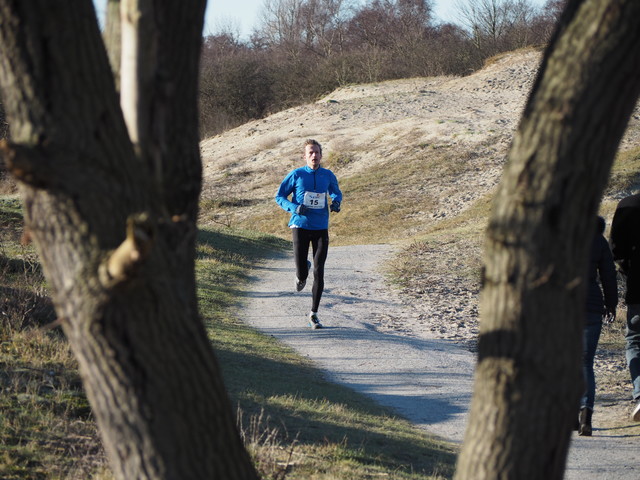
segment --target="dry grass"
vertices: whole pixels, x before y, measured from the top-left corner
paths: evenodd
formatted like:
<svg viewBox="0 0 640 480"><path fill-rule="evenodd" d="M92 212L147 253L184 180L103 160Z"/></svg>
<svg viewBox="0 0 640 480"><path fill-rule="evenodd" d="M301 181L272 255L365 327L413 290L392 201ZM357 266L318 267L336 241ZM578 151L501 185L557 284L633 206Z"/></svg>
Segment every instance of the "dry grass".
<svg viewBox="0 0 640 480"><path fill-rule="evenodd" d="M6 196L9 195L15 195L17 192L17 185L15 181L8 173L9 172L3 171L0 167L0 195Z"/></svg>
<svg viewBox="0 0 640 480"><path fill-rule="evenodd" d="M3 197L0 212L0 221L3 234L0 252L0 362L0 479L86 479L106 470L106 461L77 370L77 365L60 330L47 328L56 318L47 294L45 281L33 247L20 245L19 240L22 235L22 223L18 200L14 197Z"/></svg>
<svg viewBox="0 0 640 480"><path fill-rule="evenodd" d="M265 337L241 324L231 314L252 264L275 248L283 248L286 243L268 236L222 230L202 230L198 248L197 270L201 312L207 323L225 374L225 382L234 402L239 406L238 423L242 436L262 478L275 480L318 479L326 480L382 477L412 480L451 478L455 458L455 447L429 437L408 423L348 389L327 382L313 366L269 337ZM0 220L4 235L0 247L0 412L0 478L9 480L80 479L112 480L90 407L84 394L74 358L59 328L46 328L55 318L47 293L46 284L32 246L20 246L22 222L18 199L2 197L0 201Z"/></svg>
<svg viewBox="0 0 640 480"><path fill-rule="evenodd" d="M338 176L345 200L341 214L331 215L331 236L333 245L360 244L401 241L428 233L444 219L434 216L432 212L449 210L453 204L462 212L475 203L473 199L464 197L464 177L478 160L478 148L425 144L416 143L415 135L405 135L404 141L398 140L386 159L379 159L374 168L359 168L364 153L353 150L331 150L325 154L324 164ZM287 224L290 216L275 204L274 195L283 176L275 176L272 170L263 170L263 166L252 174L262 179L260 185L249 186L238 173L225 177L230 183L218 186L216 196L205 195L202 204L210 217L201 219L204 224L223 224L239 228L251 228L287 239L289 235Z"/></svg>
<svg viewBox="0 0 640 480"><path fill-rule="evenodd" d="M348 244L400 242L406 246L391 265L399 278L419 291L435 280L424 272L450 276L477 287L483 234L489 214L495 175L504 160L511 134L504 112L483 127L480 121L465 125L440 103L446 100L431 94L443 82L398 94L403 101L434 97L433 103L425 106L438 114L425 120L403 113L402 119L382 127L366 124L354 133L348 125L367 115L367 107L378 106L391 116L393 88L428 83L425 79L371 86L359 100L347 88L337 91L344 118L322 117L340 125L326 135L325 163L338 174L345 197L342 213L331 216L332 244ZM41 331L41 326L51 321L51 310L37 260L31 248L20 246L20 215L15 198L4 202L0 258L2 325L0 335L0 479L110 478L70 352L58 330ZM405 452L434 450L407 425L380 413L345 413L349 405L357 403L343 391L332 391L333 401L325 403L317 397L301 398L289 394L293 383L311 378L307 366L280 351L278 376L267 377L268 372L247 371L241 375L229 374L230 389L244 409L239 418L245 439L265 478L415 478L405 471L393 471L388 458L402 459ZM301 143L290 136L306 137L310 127L288 133L298 123L287 120L278 132L271 132L269 123L256 122L230 136L229 147L217 142L204 168L209 179L203 192L201 226L246 227L289 240L288 215L279 209L272 198L285 173L301 164ZM611 407L607 410L627 413L629 390L622 335L624 313L621 308L615 325L604 329L597 360L598 402ZM237 294L234 283L242 280L232 270L246 261L242 253L219 257L224 234L218 235L215 247L200 245L199 273L209 278L207 267L215 266L219 283L206 289L216 291L217 310L207 310L213 319L230 319L221 309L231 308ZM227 365L236 366L234 359L261 353L256 369L272 361L274 345L258 338L232 322L221 322L216 330L228 330L226 339L216 344ZM610 221L618 199L639 187L640 148L632 148L618 155L600 212ZM433 458L419 458L432 478L452 476L451 450L437 448ZM482 71L473 85L473 78L455 79L454 101L465 90L474 92L487 82ZM304 439L296 435L304 423L317 435ZM234 245L256 245L255 239L235 237ZM487 67L498 68L503 56L487 61ZM0 182L0 191L12 191L16 186ZM283 392L264 394L265 388L281 388ZM318 107L321 114L339 103ZM388 453L391 431L395 451ZM325 132L319 122L313 132ZM439 467L438 454L447 459ZM338 435L346 430L349 441ZM324 396L331 386L322 385ZM356 112L348 118L350 106Z"/></svg>
<svg viewBox="0 0 640 480"><path fill-rule="evenodd" d="M227 388L240 410L239 418L243 434L256 463L266 478L309 479L331 479L366 478L370 475L420 479L451 475L455 456L453 447L428 437L405 421L394 417L384 408L344 387L326 381L323 375L306 358L302 358L271 337L262 335L228 314L228 308L236 304L240 281L246 276L257 246L264 245L268 236L245 236L231 229L201 231L198 277L200 304L222 366ZM284 242L270 239L270 245L289 246Z"/></svg>

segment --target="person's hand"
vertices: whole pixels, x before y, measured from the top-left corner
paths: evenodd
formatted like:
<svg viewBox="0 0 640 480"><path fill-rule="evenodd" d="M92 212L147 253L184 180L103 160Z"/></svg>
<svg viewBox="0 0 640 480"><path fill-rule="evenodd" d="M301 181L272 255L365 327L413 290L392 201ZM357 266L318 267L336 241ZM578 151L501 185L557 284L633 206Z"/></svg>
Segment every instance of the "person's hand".
<svg viewBox="0 0 640 480"><path fill-rule="evenodd" d="M301 204L299 205L298 205L295 211L296 214L301 215L305 215L308 210L309 209L305 206Z"/></svg>
<svg viewBox="0 0 640 480"><path fill-rule="evenodd" d="M330 210L333 212L340 212L340 202L338 201L333 201L330 206Z"/></svg>

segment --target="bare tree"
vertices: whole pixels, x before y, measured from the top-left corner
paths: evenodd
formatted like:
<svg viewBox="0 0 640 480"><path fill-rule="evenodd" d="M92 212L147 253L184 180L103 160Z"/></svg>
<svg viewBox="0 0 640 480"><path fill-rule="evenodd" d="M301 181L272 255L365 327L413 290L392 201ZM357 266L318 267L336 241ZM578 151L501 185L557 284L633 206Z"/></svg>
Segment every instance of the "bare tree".
<svg viewBox="0 0 640 480"><path fill-rule="evenodd" d="M528 38L532 27L532 23L537 14L537 10L532 6L529 0L457 0L456 6L462 25L466 28L471 39L480 53L485 58L500 52L522 47L529 44Z"/></svg>
<svg viewBox="0 0 640 480"><path fill-rule="evenodd" d="M310 54L322 57L328 57L336 52L340 52L343 46L347 16L350 6L350 0L264 0L261 24L256 33L257 37L265 40L267 45L273 49L285 50L291 59L303 54Z"/></svg>
<svg viewBox="0 0 640 480"><path fill-rule="evenodd" d="M352 44L361 45L373 48L388 48L391 44L390 28L391 24L391 5L390 0L375 0L359 8L350 20L348 29L352 38Z"/></svg>
<svg viewBox="0 0 640 480"><path fill-rule="evenodd" d="M490 41L493 46L503 34L506 28L507 16L506 3L510 0L467 0L466 2L458 0L456 5L461 21L470 33L472 39L478 49L487 49L484 44Z"/></svg>
<svg viewBox="0 0 640 480"><path fill-rule="evenodd" d="M404 76L419 75L425 75L434 74L429 65L431 61L431 51L426 48L428 35L434 31L431 27L432 15L432 5L430 0L396 0L395 7L392 32L393 38L393 50L392 55L395 60L393 69Z"/></svg>
<svg viewBox="0 0 640 480"><path fill-rule="evenodd" d="M568 0L547 0L543 6L543 11L545 15L547 15L555 22L559 21L561 15L567 4Z"/></svg>
<svg viewBox="0 0 640 480"><path fill-rule="evenodd" d="M10 170L20 182L26 224L40 254L60 322L79 361L81 375L117 479L148 479L257 478L241 442L214 353L198 313L194 273L196 226L201 178L197 116L197 75L205 1L179 2L136 0L110 1L106 44L123 52L111 57L122 95L118 94L91 0L0 0L0 81L13 136L1 145Z"/></svg>
<svg viewBox="0 0 640 480"><path fill-rule="evenodd" d="M347 33L346 29L348 20L347 14L351 7L351 2L346 0L308 0L305 5L305 9L304 13L305 17L306 28L310 33L309 37L313 42L311 46L317 53L324 57L328 57L343 52L345 39Z"/></svg>
<svg viewBox="0 0 640 480"><path fill-rule="evenodd" d="M505 40L506 46L510 49L522 48L531 44L533 33L532 27L538 15L538 9L533 7L529 0L513 0L511 6L511 18L510 27L505 36Z"/></svg>
<svg viewBox="0 0 640 480"><path fill-rule="evenodd" d="M308 34L305 29L305 25L303 11L304 0L265 0L263 5L261 34L267 41L270 46L279 46L288 52L289 56L293 57L298 56L301 49L300 47L306 43L304 36Z"/></svg>
<svg viewBox="0 0 640 480"><path fill-rule="evenodd" d="M640 92L640 34L640 3L635 0L570 0L545 55L509 154L508 164L496 196L486 237L484 282L481 304L482 317L477 368L470 418L456 474L456 479L562 479L570 438L582 389L581 348L587 258L593 223L618 145Z"/></svg>
<svg viewBox="0 0 640 480"><path fill-rule="evenodd" d="M532 43L546 44L551 37L560 17L561 13L566 5L567 0L547 0L541 9L539 13L533 20L531 29L533 34Z"/></svg>

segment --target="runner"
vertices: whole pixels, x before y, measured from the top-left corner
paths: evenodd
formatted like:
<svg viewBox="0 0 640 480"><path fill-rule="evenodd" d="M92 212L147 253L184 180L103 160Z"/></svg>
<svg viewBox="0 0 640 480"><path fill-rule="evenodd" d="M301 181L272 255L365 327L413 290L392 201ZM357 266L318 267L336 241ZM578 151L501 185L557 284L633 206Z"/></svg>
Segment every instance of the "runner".
<svg viewBox="0 0 640 480"><path fill-rule="evenodd" d="M313 329L322 328L317 313L324 286L324 267L327 256L329 243L328 227L329 221L329 210L339 213L342 196L337 179L331 170L321 167L322 147L315 139L305 140L304 157L306 165L290 172L284 179L279 188L275 198L279 206L291 214L289 225L292 231L295 266L296 270L295 287L299 293L305 287L311 266L307 258L310 243L312 247L314 280L312 290L312 304L309 316L309 324ZM331 205L327 204L330 197Z"/></svg>

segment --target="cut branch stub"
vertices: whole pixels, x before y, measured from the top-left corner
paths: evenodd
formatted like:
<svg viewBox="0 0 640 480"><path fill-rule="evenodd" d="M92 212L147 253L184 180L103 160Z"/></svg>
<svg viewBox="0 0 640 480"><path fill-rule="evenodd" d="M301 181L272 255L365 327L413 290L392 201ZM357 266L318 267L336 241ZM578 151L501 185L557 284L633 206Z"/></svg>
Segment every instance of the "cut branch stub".
<svg viewBox="0 0 640 480"><path fill-rule="evenodd" d="M119 247L110 254L106 261L101 267L101 279L103 284L110 287L128 280L135 276L141 266L149 256L155 239L155 227L148 213L140 213L129 217L127 221L127 234L125 240L121 243Z"/></svg>

